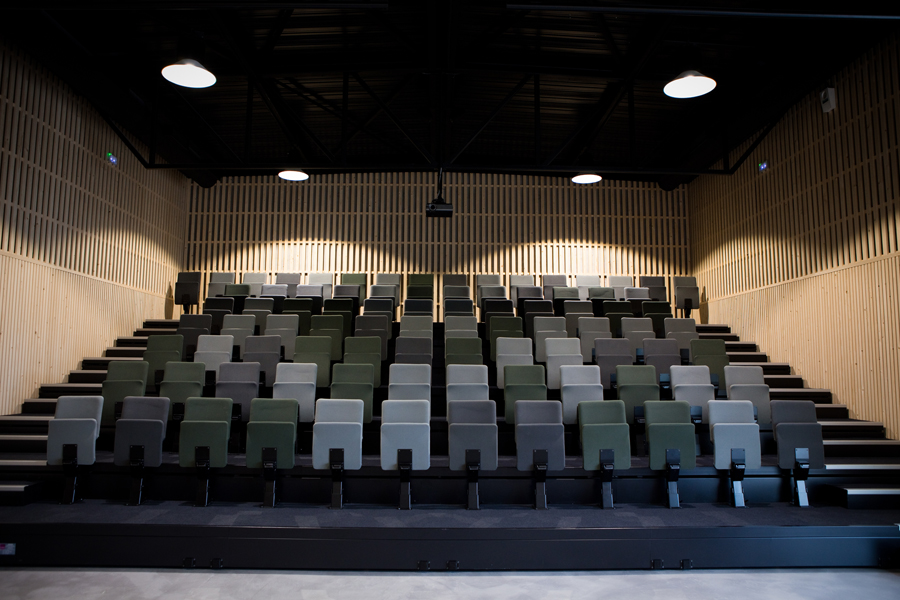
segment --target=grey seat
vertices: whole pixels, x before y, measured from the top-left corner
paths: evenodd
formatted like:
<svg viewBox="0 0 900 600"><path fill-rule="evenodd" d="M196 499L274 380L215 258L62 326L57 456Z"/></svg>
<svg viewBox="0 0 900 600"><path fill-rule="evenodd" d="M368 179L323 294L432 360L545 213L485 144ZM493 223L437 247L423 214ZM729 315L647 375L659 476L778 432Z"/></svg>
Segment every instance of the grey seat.
<svg viewBox="0 0 900 600"><path fill-rule="evenodd" d="M284 298L288 297L288 290L289 286L286 284L263 284L261 287L261 297L279 297Z"/></svg>
<svg viewBox="0 0 900 600"><path fill-rule="evenodd" d="M536 362L543 363L547 361L545 340L548 338L563 338L568 337L566 331L566 323L564 317L555 317L543 316L534 318L534 354Z"/></svg>
<svg viewBox="0 0 900 600"><path fill-rule="evenodd" d="M245 346L245 342L246 338L254 335L256 320L255 315L233 315L229 314L224 316L223 325L221 332L222 335L230 335L233 339L233 345L239 348L239 352L238 356L242 359Z"/></svg>
<svg viewBox="0 0 900 600"><path fill-rule="evenodd" d="M685 309L685 316L690 318L690 313L686 310L689 302L691 309L699 308L700 303L699 290L695 277L673 277L673 281L675 304L675 309Z"/></svg>
<svg viewBox="0 0 900 600"><path fill-rule="evenodd" d="M456 400L489 400L488 367L483 365L455 364L447 366L446 381L446 396L448 402Z"/></svg>
<svg viewBox="0 0 900 600"><path fill-rule="evenodd" d="M169 411L170 399L166 397L145 397L129 396L124 399L121 417L116 423L114 447L114 463L118 466L129 466L131 462L131 446L142 446L144 466L152 468L160 466L162 459L162 451Z"/></svg>
<svg viewBox="0 0 900 600"><path fill-rule="evenodd" d="M201 279L202 273L198 272L178 272L174 292L175 303L182 306L186 314L192 305L199 305L201 289Z"/></svg>
<svg viewBox="0 0 900 600"><path fill-rule="evenodd" d="M609 319L605 317L579 316L577 333L581 343L582 359L584 363L589 363L594 362L594 356L595 340L599 338L612 338Z"/></svg>
<svg viewBox="0 0 900 600"><path fill-rule="evenodd" d="M430 402L423 400L386 400L382 405L381 446L381 469L386 470L399 470L398 449L412 449L412 470L427 470L430 466Z"/></svg>
<svg viewBox="0 0 900 600"><path fill-rule="evenodd" d="M183 353L189 356L192 352L196 350L197 341L200 335L208 335L211 333L213 316L209 314L182 314L175 334L183 336Z"/></svg>
<svg viewBox="0 0 900 600"><path fill-rule="evenodd" d="M578 319L584 317L593 317L593 306L590 301L572 300L565 300L563 303L563 314L566 320L566 329L568 336L573 338L578 337Z"/></svg>
<svg viewBox="0 0 900 600"><path fill-rule="evenodd" d="M759 426L754 422L753 405L749 401L719 400L713 400L709 402L709 413L710 439L714 445L715 469L725 470L730 469L732 462L731 449L741 449L745 451L746 468L751 469L761 468L761 453L759 431Z"/></svg>
<svg viewBox="0 0 900 600"><path fill-rule="evenodd" d="M548 389L560 389L560 369L563 365L576 366L582 365L582 358L580 344L578 338L546 338L545 343L547 377L547 385Z"/></svg>
<svg viewBox="0 0 900 600"><path fill-rule="evenodd" d="M769 387L765 382L763 370L760 366L730 366L724 366L725 381L727 397L732 400L746 400L752 402L756 408L758 421L761 429L768 430L771 426L770 392Z"/></svg>
<svg viewBox="0 0 900 600"><path fill-rule="evenodd" d="M656 369L658 375L662 378L663 375L669 376L671 366L681 366L681 356L679 350L677 341L672 339L655 339L645 338L643 342L644 364L653 365Z"/></svg>
<svg viewBox="0 0 900 600"><path fill-rule="evenodd" d="M650 298L649 288L637 287L624 287L624 299L628 300L635 299L644 299L649 300Z"/></svg>
<svg viewBox="0 0 900 600"><path fill-rule="evenodd" d="M482 285L477 287L476 294L476 303L479 309L484 310L484 304L483 302L486 298L507 299L507 292L504 286L498 284L496 285Z"/></svg>
<svg viewBox="0 0 900 600"><path fill-rule="evenodd" d="M466 298L450 298L444 300L443 308L443 312L445 319L451 316L474 316L474 304L473 300Z"/></svg>
<svg viewBox="0 0 900 600"><path fill-rule="evenodd" d="M325 273L322 272L318 273L310 273L308 277L308 285L318 285L322 286L322 295L323 299L328 299L332 298L333 294L334 273Z"/></svg>
<svg viewBox="0 0 900 600"><path fill-rule="evenodd" d="M543 275L542 278L541 284L543 288L543 297L548 300L553 300L553 287L566 287L568 284L568 276L563 274L556 274L554 275Z"/></svg>
<svg viewBox="0 0 900 600"><path fill-rule="evenodd" d="M376 299L383 300L390 299L392 308L399 306L399 287L395 285L385 285L377 284L370 287L367 299Z"/></svg>
<svg viewBox="0 0 900 600"><path fill-rule="evenodd" d="M433 344L431 337L401 337L397 338L395 345L395 363L416 364L426 364L430 366L432 364Z"/></svg>
<svg viewBox="0 0 900 600"><path fill-rule="evenodd" d="M497 386L500 390L505 388L505 367L508 365L533 365L534 363L532 339L528 338L498 337L497 342L496 370Z"/></svg>
<svg viewBox="0 0 900 600"><path fill-rule="evenodd" d="M793 469L795 462L795 449L800 448L807 448L809 452L809 465L811 469L821 469L825 467L824 456L824 445L821 425L817 420L814 402L803 400L796 401L774 400L771 403L771 416L777 448L778 464L781 469Z"/></svg>
<svg viewBox="0 0 900 600"><path fill-rule="evenodd" d="M608 275L608 286L614 289L615 299L620 301L625 299L625 287L633 287L633 276Z"/></svg>
<svg viewBox="0 0 900 600"><path fill-rule="evenodd" d="M343 469L348 470L359 470L362 465L362 437L364 406L363 400L353 399L342 400L322 399L316 403L315 422L313 426L312 460L314 469L323 470L331 470L330 449L342 449L344 458Z"/></svg>
<svg viewBox="0 0 900 600"><path fill-rule="evenodd" d="M229 362L220 365L219 378L216 384L216 397L221 398L230 398L233 403L241 406L241 420L247 422L252 399L259 396L260 363L254 362L233 363Z"/></svg>
<svg viewBox="0 0 900 600"><path fill-rule="evenodd" d="M217 273L210 273L207 290L207 296L212 297L223 296L225 292L225 286L229 284L233 284L235 280L235 272L219 272Z"/></svg>
<svg viewBox="0 0 900 600"><path fill-rule="evenodd" d="M276 278L275 283L287 285L287 296L291 298L296 297L297 287L300 283L301 279L301 273L276 273Z"/></svg>
<svg viewBox="0 0 900 600"><path fill-rule="evenodd" d="M231 361L233 353L234 338L230 335L211 336L199 336L198 341L197 350L194 355L194 362L204 363L206 370L215 372L217 379L219 373L220 365Z"/></svg>
<svg viewBox="0 0 900 600"><path fill-rule="evenodd" d="M259 363L261 372L265 375L264 383L265 387L272 387L275 381L277 365L280 363L282 348L282 338L277 335L265 335L261 336L249 336L245 341L244 363ZM220 375L219 381L223 380Z"/></svg>
<svg viewBox="0 0 900 600"><path fill-rule="evenodd" d="M466 450L476 450L480 451L480 470L496 470L498 466L498 429L496 421L496 403L490 400L453 400L448 403L448 441L449 469L458 471L467 470Z"/></svg>
<svg viewBox="0 0 900 600"><path fill-rule="evenodd" d="M611 374L615 373L618 366L633 364L629 340L620 338L597 338L595 341L595 362L601 371L602 383L605 389L611 388Z"/></svg>
<svg viewBox="0 0 900 600"><path fill-rule="evenodd" d="M471 289L467 286L455 286L445 285L443 289L443 296L444 300L451 299L471 299Z"/></svg>
<svg viewBox="0 0 900 600"><path fill-rule="evenodd" d="M690 350L690 340L699 339L699 335L696 330L696 324L694 319L685 319L668 318L664 319L665 338L677 340L679 351Z"/></svg>
<svg viewBox="0 0 900 600"><path fill-rule="evenodd" d="M534 469L533 450L546 450L548 455L547 467L549 471L562 471L565 467L564 427L562 419L562 406L559 402L519 400L515 404L515 438L517 457L517 469L521 471L530 471Z"/></svg>
<svg viewBox="0 0 900 600"><path fill-rule="evenodd" d="M401 317L400 328L400 337L424 337L433 338L433 330L434 322L432 316L422 315L411 315L405 314Z"/></svg>
<svg viewBox="0 0 900 600"><path fill-rule="evenodd" d="M693 406L699 406L702 410L702 422L709 423L708 403L715 398L715 388L710 382L710 371L705 365L679 366L670 367L672 393L674 399L684 401Z"/></svg>
<svg viewBox="0 0 900 600"><path fill-rule="evenodd" d="M600 276L591 274L578 274L575 276L576 280L576 286L579 291L579 298L582 300L589 300L589 289L593 287L598 287L602 285Z"/></svg>
<svg viewBox="0 0 900 600"><path fill-rule="evenodd" d="M359 337L378 337L381 341L380 352L381 360L386 360L388 357L388 345L391 335L390 321L385 315L362 315L355 318L355 327L354 336Z"/></svg>
<svg viewBox="0 0 900 600"><path fill-rule="evenodd" d="M523 287L534 287L534 277L531 275L509 275L509 282L510 298L516 306L518 299L518 288Z"/></svg>
<svg viewBox="0 0 900 600"><path fill-rule="evenodd" d="M642 275L639 279L640 286L648 289L650 298L656 301L666 301L668 298L665 277L663 276L646 276Z"/></svg>
<svg viewBox="0 0 900 600"><path fill-rule="evenodd" d="M250 295L256 297L262 296L262 287L267 281L267 273L243 273L242 283L250 285Z"/></svg>
<svg viewBox="0 0 900 600"><path fill-rule="evenodd" d="M430 364L415 364L395 363L390 366L389 375L388 399L422 399L430 402L431 394L432 368Z"/></svg>
<svg viewBox="0 0 900 600"><path fill-rule="evenodd" d="M272 391L274 399L294 399L298 401L299 422L313 422L315 415L317 372L319 367L313 363L279 363L276 369L276 376Z"/></svg>
<svg viewBox="0 0 900 600"><path fill-rule="evenodd" d="M467 275L463 274L444 274L442 277L442 282L444 286L468 286L468 279Z"/></svg>
<svg viewBox="0 0 900 600"><path fill-rule="evenodd" d="M92 465L96 459L96 441L99 436L104 400L103 396L61 396L57 399L55 415L48 425L47 448L47 464L53 466L63 465L63 445L77 444L77 460L79 465Z"/></svg>
<svg viewBox="0 0 900 600"><path fill-rule="evenodd" d="M602 401L604 397L604 389L602 385L600 368L595 365L565 365L560 367L561 395L564 424L573 424L577 422L578 406L581 402L590 401Z"/></svg>
<svg viewBox="0 0 900 600"><path fill-rule="evenodd" d="M655 338L651 318L634 318L626 317L621 319L622 338L630 341L631 352L633 360L637 360L637 349L643 350L644 340L649 338L651 339Z"/></svg>

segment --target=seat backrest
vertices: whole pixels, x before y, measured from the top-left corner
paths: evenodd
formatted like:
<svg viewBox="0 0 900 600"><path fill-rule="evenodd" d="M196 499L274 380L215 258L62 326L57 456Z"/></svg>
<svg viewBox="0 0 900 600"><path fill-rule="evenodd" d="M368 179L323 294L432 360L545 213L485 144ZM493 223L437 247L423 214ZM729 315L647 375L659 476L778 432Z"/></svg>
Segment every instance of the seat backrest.
<svg viewBox="0 0 900 600"><path fill-rule="evenodd" d="M375 336L361 336L359 337L349 337L344 339L344 350L345 354L355 353L372 354L380 354L382 345L382 338Z"/></svg>
<svg viewBox="0 0 900 600"><path fill-rule="evenodd" d="M595 365L564 365L560 367L560 376L561 386L571 385L594 384L601 384L601 375L600 368Z"/></svg>
<svg viewBox="0 0 900 600"><path fill-rule="evenodd" d="M644 356L647 357L659 355L679 355L679 350L677 341L673 339L664 339L646 338L643 342Z"/></svg>
<svg viewBox="0 0 900 600"><path fill-rule="evenodd" d="M316 401L315 414L315 423L321 423L325 422L332 423L355 423L362 424L364 416L364 401L357 399L320 399Z"/></svg>
<svg viewBox="0 0 900 600"><path fill-rule="evenodd" d="M239 363L227 362L220 365L218 379L219 382L242 382L259 383L260 363L256 362L247 362Z"/></svg>
<svg viewBox="0 0 900 600"><path fill-rule="evenodd" d="M671 386L683 385L706 384L711 384L711 380L709 367L705 365L693 365L689 366L673 365L670 369Z"/></svg>
<svg viewBox="0 0 900 600"><path fill-rule="evenodd" d="M433 286L434 282L434 273L409 273L407 281L407 286Z"/></svg>
<svg viewBox="0 0 900 600"><path fill-rule="evenodd" d="M212 325L212 315L206 314L182 314L179 320L179 328L189 328L210 329Z"/></svg>
<svg viewBox="0 0 900 600"><path fill-rule="evenodd" d="M285 399L255 398L251 400L249 421L254 422L282 422L296 424L298 420L299 410L299 404L297 399Z"/></svg>
<svg viewBox="0 0 900 600"><path fill-rule="evenodd" d="M633 276L608 275L608 286L615 288L619 287L624 288L633 286Z"/></svg>
<svg viewBox="0 0 900 600"><path fill-rule="evenodd" d="M487 286L501 286L502 282L501 275L497 274L476 274L475 279L476 287Z"/></svg>
<svg viewBox="0 0 900 600"><path fill-rule="evenodd" d="M477 331L477 319L473 316L449 316L444 319L445 327L445 331L450 330L472 330Z"/></svg>
<svg viewBox="0 0 900 600"><path fill-rule="evenodd" d="M578 322L578 330L580 334L591 332L610 332L610 322L609 318L603 317L579 317Z"/></svg>
<svg viewBox="0 0 900 600"><path fill-rule="evenodd" d="M216 283L233 284L235 281L235 272L214 272L210 273L209 282L212 283Z"/></svg>
<svg viewBox="0 0 900 600"><path fill-rule="evenodd" d="M515 403L515 421L516 425L529 424L562 424L562 403L554 401L534 401L520 400Z"/></svg>
<svg viewBox="0 0 900 600"><path fill-rule="evenodd" d="M285 313L292 311L301 311L312 312L315 307L315 301L311 298L286 298L283 303L282 312Z"/></svg>
<svg viewBox="0 0 900 600"><path fill-rule="evenodd" d="M401 318L401 322L400 331L433 331L433 317L416 315L403 315Z"/></svg>
<svg viewBox="0 0 900 600"><path fill-rule="evenodd" d="M533 313L553 315L553 304L551 300L525 300L522 305L523 309L523 312L520 316Z"/></svg>
<svg viewBox="0 0 900 600"><path fill-rule="evenodd" d="M231 353L234 345L234 337L230 335L202 335L198 337L197 352L226 352Z"/></svg>
<svg viewBox="0 0 900 600"><path fill-rule="evenodd" d="M534 277L531 275L509 275L509 283L510 287L534 286Z"/></svg>
<svg viewBox="0 0 900 600"><path fill-rule="evenodd" d="M569 298L576 300L580 298L580 294L577 287L555 286L553 289L553 296L554 300Z"/></svg>
<svg viewBox="0 0 900 600"><path fill-rule="evenodd" d="M507 388L512 385L521 384L544 384L546 381L545 368L543 365L506 365L504 368L504 375L505 385Z"/></svg>
<svg viewBox="0 0 900 600"><path fill-rule="evenodd" d="M568 286L568 275L556 274L554 275L542 275L542 285L544 288L563 287Z"/></svg>
<svg viewBox="0 0 900 600"><path fill-rule="evenodd" d="M387 316L383 315L361 315L356 317L356 328L359 330L376 330L389 331L390 322Z"/></svg>
<svg viewBox="0 0 900 600"><path fill-rule="evenodd" d="M521 338L497 337L496 350L497 355L533 355L533 341L529 338Z"/></svg>
<svg viewBox="0 0 900 600"><path fill-rule="evenodd" d="M312 315L311 320L311 330L343 330L344 317L342 315L332 314L324 314L322 315Z"/></svg>
<svg viewBox="0 0 900 600"><path fill-rule="evenodd" d="M727 387L740 384L765 385L765 380L762 367L758 366L724 366L725 383Z"/></svg>
<svg viewBox="0 0 900 600"><path fill-rule="evenodd" d="M623 336L635 332L653 332L652 320L649 318L640 318L626 317L621 319L621 327Z"/></svg>
<svg viewBox="0 0 900 600"><path fill-rule="evenodd" d="M398 290L397 286L391 285L374 285L370 287L369 294L369 298L391 298L396 303L398 300Z"/></svg>
<svg viewBox="0 0 900 600"><path fill-rule="evenodd" d="M645 317L651 314L667 314L671 316L672 312L670 303L666 301L646 301L641 304L642 313Z"/></svg>
<svg viewBox="0 0 900 600"><path fill-rule="evenodd" d="M368 298L364 303L364 312L374 311L375 312L392 312L394 308L394 301L389 298Z"/></svg>
<svg viewBox="0 0 900 600"><path fill-rule="evenodd" d="M186 399L185 406L184 421L214 421L230 423L232 414L232 407L233 401L229 398L211 398L191 397Z"/></svg>
<svg viewBox="0 0 900 600"><path fill-rule="evenodd" d="M234 305L234 298L228 297L207 297L204 301L203 307L204 311L208 309L221 310L233 311Z"/></svg>
<svg viewBox="0 0 900 600"><path fill-rule="evenodd" d="M444 274L442 277L442 281L444 286L468 286L468 279L467 275L463 274Z"/></svg>
<svg viewBox="0 0 900 600"><path fill-rule="evenodd" d="M647 384L657 385L658 381L655 368L651 365L620 365L616 367L616 377L618 386L634 384L636 385Z"/></svg>
<svg viewBox="0 0 900 600"><path fill-rule="evenodd" d="M101 421L104 398L101 396L61 396L57 399L54 419L65 419L78 418L93 419L97 421L98 427Z"/></svg>
<svg viewBox="0 0 900 600"><path fill-rule="evenodd" d="M334 273L319 272L317 273L310 273L308 277L308 283L311 285L332 285L334 281Z"/></svg>
<svg viewBox="0 0 900 600"><path fill-rule="evenodd" d="M225 288L224 295L229 296L250 296L253 287L249 284L226 284Z"/></svg>
<svg viewBox="0 0 900 600"><path fill-rule="evenodd" d="M279 363L276 368L276 383L315 383L317 376L317 365L313 363Z"/></svg>
<svg viewBox="0 0 900 600"><path fill-rule="evenodd" d="M296 297L323 297L323 287L321 284L317 285L306 284L308 285L298 285L296 289Z"/></svg>
<svg viewBox="0 0 900 600"><path fill-rule="evenodd" d="M445 298L443 306L444 314L451 313L461 313L474 314L474 304L471 299L461 298Z"/></svg>
<svg viewBox="0 0 900 600"><path fill-rule="evenodd" d="M299 316L295 314L269 314L266 319L266 330L273 329L288 329L297 332L299 327Z"/></svg>
<svg viewBox="0 0 900 600"><path fill-rule="evenodd" d="M691 357L709 355L726 355L726 349L725 342L720 339L696 339L691 341L690 345Z"/></svg>
<svg viewBox="0 0 900 600"><path fill-rule="evenodd" d="M335 299L340 298L360 298L362 286L354 284L340 284L334 286L334 290L333 295Z"/></svg>
<svg viewBox="0 0 900 600"><path fill-rule="evenodd" d="M489 328L491 332L502 331L523 331L522 325L523 325L521 317L506 316L494 316L490 318Z"/></svg>
<svg viewBox="0 0 900 600"><path fill-rule="evenodd" d="M446 380L447 384L468 383L479 383L488 384L488 367L484 365L463 365L457 364L447 366Z"/></svg>
<svg viewBox="0 0 900 600"><path fill-rule="evenodd" d="M576 285L579 287L596 287L601 285L601 279L599 275L587 274L576 274Z"/></svg>
<svg viewBox="0 0 900 600"><path fill-rule="evenodd" d="M779 423L817 423L817 418L815 405L813 402L805 400L774 400L770 403L772 424L776 428Z"/></svg>
<svg viewBox="0 0 900 600"><path fill-rule="evenodd" d="M431 365L423 364L402 364L396 363L390 365L389 376L390 383L418 383L431 384Z"/></svg>
<svg viewBox="0 0 900 600"><path fill-rule="evenodd" d="M430 423L431 404L426 400L387 400L382 403L382 424L403 423L422 423L426 424Z"/></svg>
<svg viewBox="0 0 900 600"><path fill-rule="evenodd" d="M607 400L605 401L585 401L579 402L577 409L578 413L578 421L580 425L595 424L615 424L626 423L626 411L624 402L620 400Z"/></svg>
<svg viewBox="0 0 900 600"><path fill-rule="evenodd" d="M563 311L565 315L574 314L587 314L592 315L593 307L592 303L588 301L571 300L564 301Z"/></svg>
<svg viewBox="0 0 900 600"><path fill-rule="evenodd" d="M301 273L276 273L276 279L275 283L278 284L299 285L301 280Z"/></svg>
<svg viewBox="0 0 900 600"><path fill-rule="evenodd" d="M489 400L453 400L448 403L448 412L447 419L449 424L496 424L496 402Z"/></svg>
<svg viewBox="0 0 900 600"><path fill-rule="evenodd" d="M267 282L267 273L255 273L249 272L243 274L242 283L247 284L263 284Z"/></svg>
<svg viewBox="0 0 900 600"><path fill-rule="evenodd" d="M729 400L710 400L708 403L709 425L712 426L718 423L754 423L753 403L749 401Z"/></svg>
<svg viewBox="0 0 900 600"><path fill-rule="evenodd" d="M383 273L376 273L375 278L375 285L392 285L401 286L401 281L402 275L393 273L389 274Z"/></svg>
<svg viewBox="0 0 900 600"><path fill-rule="evenodd" d="M590 287L588 290L588 296L590 299L611 300L615 300L615 292L614 288L610 287Z"/></svg>
<svg viewBox="0 0 900 600"><path fill-rule="evenodd" d="M167 421L169 413L169 398L161 397L127 396L123 400L123 404L121 416L122 419L140 419L161 421L165 424Z"/></svg>
<svg viewBox="0 0 900 600"><path fill-rule="evenodd" d="M650 297L649 288L639 287L624 287L624 295L625 299L649 299Z"/></svg>
<svg viewBox="0 0 900 600"><path fill-rule="evenodd" d="M324 353L330 355L333 342L331 338L326 336L297 336L295 343L295 353L299 352L310 353Z"/></svg>
<svg viewBox="0 0 900 600"><path fill-rule="evenodd" d="M522 285L516 286L516 292L517 298L532 298L543 299L543 288L529 284L530 285Z"/></svg>
<svg viewBox="0 0 900 600"><path fill-rule="evenodd" d="M645 417L647 425L663 423L691 423L690 403L683 401L647 401L644 403Z"/></svg>
<svg viewBox="0 0 900 600"><path fill-rule="evenodd" d="M263 284L261 287L261 296L274 296L287 297L289 292L289 286L286 284Z"/></svg>
<svg viewBox="0 0 900 600"><path fill-rule="evenodd" d="M467 286L448 286L443 287L443 295L445 299L454 298L471 298L471 289Z"/></svg>
<svg viewBox="0 0 900 600"><path fill-rule="evenodd" d="M148 337L147 346L146 345L147 351L176 351L180 353L183 351L184 335L175 335L152 335Z"/></svg>
<svg viewBox="0 0 900 600"><path fill-rule="evenodd" d="M546 338L545 343L546 355L581 355L581 348L580 341L576 338Z"/></svg>
<svg viewBox="0 0 900 600"><path fill-rule="evenodd" d="M602 303L603 315L614 314L628 314L629 318L633 314L630 303L625 301L605 300Z"/></svg>
<svg viewBox="0 0 900 600"><path fill-rule="evenodd" d="M335 363L332 368L332 384L337 383L367 383L374 384L375 377L374 366L367 363L349 364Z"/></svg>
<svg viewBox="0 0 900 600"><path fill-rule="evenodd" d="M223 329L235 329L254 330L256 323L256 317L253 315L239 315L229 314L224 316L223 325Z"/></svg>
<svg viewBox="0 0 900 600"><path fill-rule="evenodd" d="M482 354L482 340L478 338L465 338L453 337L447 339L445 343L447 355L454 354Z"/></svg>
<svg viewBox="0 0 900 600"><path fill-rule="evenodd" d="M665 287L665 276L653 276L641 275L639 279L640 286L648 288L653 287Z"/></svg>
<svg viewBox="0 0 900 600"><path fill-rule="evenodd" d="M108 364L106 380L140 380L146 383L150 364L146 361L119 361L113 360Z"/></svg>
<svg viewBox="0 0 900 600"><path fill-rule="evenodd" d="M245 353L264 352L279 354L282 343L282 338L277 335L264 335L262 336L248 336L245 340Z"/></svg>
<svg viewBox="0 0 900 600"><path fill-rule="evenodd" d="M401 337L396 338L395 347L395 354L423 354L433 355L433 343L431 338L425 337Z"/></svg>
<svg viewBox="0 0 900 600"><path fill-rule="evenodd" d="M566 332L566 322L564 317L558 317L540 316L534 318L534 332L543 331L557 331Z"/></svg>
<svg viewBox="0 0 900 600"><path fill-rule="evenodd" d="M203 363L171 361L166 363L165 367L163 380L170 382L205 382L205 367Z"/></svg>
<svg viewBox="0 0 900 600"><path fill-rule="evenodd" d="M691 277L683 276L673 276L673 287L696 287L697 285L696 277L690 276Z"/></svg>
<svg viewBox="0 0 900 600"><path fill-rule="evenodd" d="M609 355L615 355L619 356L626 355L631 355L631 344L628 339L618 338L597 338L595 341L595 352L596 356Z"/></svg>

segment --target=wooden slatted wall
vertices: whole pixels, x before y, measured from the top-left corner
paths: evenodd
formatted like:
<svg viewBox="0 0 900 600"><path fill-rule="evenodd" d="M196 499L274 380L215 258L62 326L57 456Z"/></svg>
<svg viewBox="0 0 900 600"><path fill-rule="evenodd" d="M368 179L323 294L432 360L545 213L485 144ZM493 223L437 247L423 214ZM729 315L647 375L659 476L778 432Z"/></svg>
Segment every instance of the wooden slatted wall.
<svg viewBox="0 0 900 600"><path fill-rule="evenodd" d="M178 173L144 170L98 114L54 76L15 49L0 45L0 415L12 412L43 383L62 381L84 356L99 356L117 335L129 335L145 318L164 317L166 298L183 257L186 208L190 191L188 180ZM118 167L106 163L107 151L119 158Z"/></svg>
<svg viewBox="0 0 900 600"><path fill-rule="evenodd" d="M700 311L705 321L730 323L742 339L755 340L773 361L790 362L811 387L832 388L834 401L849 405L853 417L884 421L892 438L900 433L900 199L900 42L891 38L833 77L838 108L824 114L814 93L792 108L733 177L701 177L688 186L693 265L705 304ZM769 168L760 174L757 165L767 160Z"/></svg>
<svg viewBox="0 0 900 600"><path fill-rule="evenodd" d="M276 272L356 272L375 273L499 273L503 275L554 273L580 274L677 275L689 273L687 227L683 191L663 192L654 184L615 181L580 187L563 178L455 174L445 175L445 196L457 210L451 219L425 218L424 206L435 194L436 176L428 173L325 175L300 183L285 182L273 176L225 179L210 190L192 186L186 265L187 270L238 272L268 272L273 283Z"/></svg>

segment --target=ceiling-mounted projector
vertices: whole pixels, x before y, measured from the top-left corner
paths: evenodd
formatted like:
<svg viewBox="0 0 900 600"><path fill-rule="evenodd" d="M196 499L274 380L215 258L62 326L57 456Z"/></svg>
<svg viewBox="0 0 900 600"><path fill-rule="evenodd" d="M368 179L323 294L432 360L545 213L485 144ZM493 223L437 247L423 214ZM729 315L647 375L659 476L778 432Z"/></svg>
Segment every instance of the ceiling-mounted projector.
<svg viewBox="0 0 900 600"><path fill-rule="evenodd" d="M452 204L442 201L438 201L441 199L436 199L436 200L427 204L425 212L426 217L452 217L454 209Z"/></svg>

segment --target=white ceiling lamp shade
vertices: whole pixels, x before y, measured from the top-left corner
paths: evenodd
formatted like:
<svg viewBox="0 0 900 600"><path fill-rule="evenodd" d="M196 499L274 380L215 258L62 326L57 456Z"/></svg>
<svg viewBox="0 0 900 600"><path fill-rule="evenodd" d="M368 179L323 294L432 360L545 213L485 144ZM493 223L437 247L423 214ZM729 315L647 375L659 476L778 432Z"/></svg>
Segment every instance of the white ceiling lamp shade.
<svg viewBox="0 0 900 600"><path fill-rule="evenodd" d="M664 88L664 93L670 97L680 99L695 98L710 93L716 86L716 81L694 70L689 70L683 72L676 78L669 82Z"/></svg>
<svg viewBox="0 0 900 600"><path fill-rule="evenodd" d="M210 87L215 84L217 80L215 76L198 62L192 59L182 59L173 64L164 67L161 72L162 76L168 81L178 86L197 89Z"/></svg>
<svg viewBox="0 0 900 600"><path fill-rule="evenodd" d="M309 179L309 175L303 171L299 170L283 170L277 174L281 178L288 181L304 181Z"/></svg>
<svg viewBox="0 0 900 600"><path fill-rule="evenodd" d="M571 181L577 184L591 184L596 183L602 180L602 178L600 175L592 173L583 173L572 177Z"/></svg>

